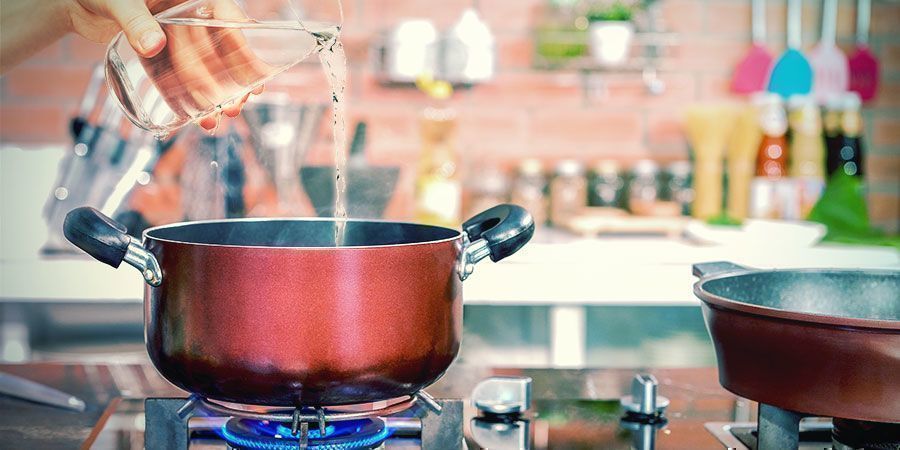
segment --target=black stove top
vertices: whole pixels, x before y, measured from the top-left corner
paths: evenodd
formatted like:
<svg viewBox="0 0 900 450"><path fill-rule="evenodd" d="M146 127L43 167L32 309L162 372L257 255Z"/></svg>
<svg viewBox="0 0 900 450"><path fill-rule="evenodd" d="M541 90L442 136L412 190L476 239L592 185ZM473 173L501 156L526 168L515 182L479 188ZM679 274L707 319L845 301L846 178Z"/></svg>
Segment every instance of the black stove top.
<svg viewBox="0 0 900 450"><path fill-rule="evenodd" d="M179 423L186 416L188 425L183 428L190 449L265 448L297 448L300 436L293 433L292 426L305 428L307 448L350 449L353 439L333 439L329 447L319 438L349 436L371 439L362 447L440 450L463 447L447 443L462 436L468 449L501 448L511 442L524 442L527 449L689 449L754 448L756 436L754 423L736 423L752 420L753 407L719 387L715 368L619 370L513 369L453 366L439 382L428 388L441 411L437 416L427 402L412 398L411 405L382 415L333 421L336 413L328 410L323 431L315 419L319 411L305 411L302 421L292 424L288 410L278 421L260 422L191 406L185 415L185 406L193 400L161 379L149 365L89 365L31 364L0 366L1 370L64 390L85 400L88 406L82 414L0 396L0 440L2 448L45 449L68 448L118 449L175 448L179 427L161 427L155 421L168 414L171 423ZM476 409L471 398L474 388L483 380L497 376L531 378L531 408L525 412L508 415L487 413L483 405ZM627 415L619 399L628 392L636 372L652 373L659 380L658 391L670 401L662 418L648 422L621 420ZM807 419L803 420L800 448L831 448L831 420ZM255 446L259 435L289 437L286 447L276 444Z"/></svg>

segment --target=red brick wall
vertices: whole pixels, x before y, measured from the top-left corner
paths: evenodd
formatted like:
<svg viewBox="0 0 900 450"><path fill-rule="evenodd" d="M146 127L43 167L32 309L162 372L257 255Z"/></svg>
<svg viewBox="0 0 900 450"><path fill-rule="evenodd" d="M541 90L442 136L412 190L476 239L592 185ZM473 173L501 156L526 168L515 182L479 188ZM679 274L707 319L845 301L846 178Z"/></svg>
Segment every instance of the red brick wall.
<svg viewBox="0 0 900 450"><path fill-rule="evenodd" d="M589 161L611 156L627 161L648 157L666 160L686 158L686 145L680 125L681 112L686 102L729 97L726 86L732 69L749 44L749 0L661 0L665 29L678 34L679 43L661 63L667 92L655 98L645 94L638 74L592 76L585 91L582 77L576 73L532 70L531 30L543 2L539 0L480 0L480 11L497 36L500 66L494 82L458 93L453 101L460 112L460 142L468 165L487 161L508 165L525 156L537 156L550 161L567 156ZM471 0L426 1L422 0L345 0L344 40L351 60L350 114L369 121L369 159L413 167L418 150L417 113L428 101L415 90L382 87L376 82L369 66L369 44L375 33L406 17L427 17L443 28L454 21ZM91 65L102 56L103 47L69 36L0 79L0 138L4 142L66 142L65 125L88 78ZM897 231L900 214L900 33L900 2L874 0L871 44L882 61L882 83L877 101L865 109L871 213L877 223ZM296 69L285 83L297 85L300 97L319 98L325 82L316 65ZM785 2L768 0L769 48L778 54L784 45ZM839 0L838 41L846 51L851 50L856 1ZM820 0L804 0L804 46L810 48L819 36ZM407 215L412 189L412 170L405 170L390 214L395 217ZM327 132L310 156L314 160L329 160Z"/></svg>

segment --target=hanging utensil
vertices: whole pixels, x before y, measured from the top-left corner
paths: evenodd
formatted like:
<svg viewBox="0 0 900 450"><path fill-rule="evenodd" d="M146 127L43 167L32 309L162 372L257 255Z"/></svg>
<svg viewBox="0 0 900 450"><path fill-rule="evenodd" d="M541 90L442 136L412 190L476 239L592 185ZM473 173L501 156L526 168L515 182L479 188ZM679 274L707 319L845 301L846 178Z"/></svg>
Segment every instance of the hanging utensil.
<svg viewBox="0 0 900 450"><path fill-rule="evenodd" d="M765 20L765 0L752 0L752 46L742 60L737 66L733 75L731 87L732 91L738 93L751 93L761 91L765 88L768 75L774 58L765 46L766 25Z"/></svg>
<svg viewBox="0 0 900 450"><path fill-rule="evenodd" d="M393 194L401 170L398 166L371 165L366 162L365 150L367 123L362 121L356 124L353 139L350 146L348 166L347 208L351 217L364 218L381 218ZM300 168L300 180L311 203L320 217L328 217L333 215L335 174L334 167L328 165L318 166L311 165Z"/></svg>
<svg viewBox="0 0 900 450"><path fill-rule="evenodd" d="M877 90L879 75L879 62L868 46L868 40L871 4L869 0L859 0L857 11L856 50L850 57L848 62L850 74L849 79L849 89L858 93L863 101L868 101L874 98Z"/></svg>
<svg viewBox="0 0 900 450"><path fill-rule="evenodd" d="M776 93L785 98L795 94L806 94L811 91L813 80L813 74L812 69L808 61L799 50L801 45L801 0L788 0L788 6L787 29L788 37L787 41L788 47L775 63L769 80L768 91Z"/></svg>
<svg viewBox="0 0 900 450"><path fill-rule="evenodd" d="M843 93L847 90L849 83L849 68L846 55L837 47L835 42L837 11L837 0L824 0L822 26L822 33L820 41L812 50L809 55L809 61L814 73L813 93L816 100L822 105L830 97Z"/></svg>

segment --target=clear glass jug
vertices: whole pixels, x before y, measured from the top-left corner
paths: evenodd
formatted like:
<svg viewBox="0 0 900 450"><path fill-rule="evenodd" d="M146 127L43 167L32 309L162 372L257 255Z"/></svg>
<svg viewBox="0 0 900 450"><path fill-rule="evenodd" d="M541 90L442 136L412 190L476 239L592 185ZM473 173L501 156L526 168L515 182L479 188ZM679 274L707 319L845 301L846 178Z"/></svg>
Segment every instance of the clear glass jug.
<svg viewBox="0 0 900 450"><path fill-rule="evenodd" d="M342 16L340 0L189 0L155 15L167 38L166 47L153 58L143 58L134 51L121 32L109 44L105 60L107 82L127 117L137 126L162 138L188 123L219 112L223 108L241 100L248 94L318 50L335 42L339 33Z"/></svg>

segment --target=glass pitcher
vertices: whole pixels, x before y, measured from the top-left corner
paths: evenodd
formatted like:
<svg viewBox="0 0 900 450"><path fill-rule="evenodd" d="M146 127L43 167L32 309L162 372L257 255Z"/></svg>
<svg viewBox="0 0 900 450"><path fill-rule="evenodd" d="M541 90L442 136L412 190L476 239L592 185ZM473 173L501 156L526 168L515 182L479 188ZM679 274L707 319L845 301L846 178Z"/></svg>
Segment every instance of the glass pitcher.
<svg viewBox="0 0 900 450"><path fill-rule="evenodd" d="M137 126L162 138L188 123L220 112L223 108L240 101L248 94L318 50L334 43L338 37L342 16L340 0L190 0L154 15L168 39L165 48L153 58L143 58L134 51L122 33L117 34L108 47L105 64L107 82L127 117Z"/></svg>

